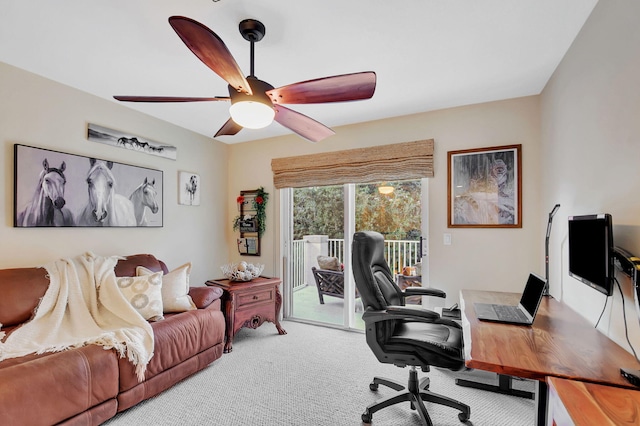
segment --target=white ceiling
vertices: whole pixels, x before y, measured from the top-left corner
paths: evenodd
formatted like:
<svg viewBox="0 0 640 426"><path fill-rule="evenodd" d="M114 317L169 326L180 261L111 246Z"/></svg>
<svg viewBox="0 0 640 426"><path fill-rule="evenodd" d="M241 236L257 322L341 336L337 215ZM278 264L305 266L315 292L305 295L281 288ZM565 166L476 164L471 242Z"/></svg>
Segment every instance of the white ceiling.
<svg viewBox="0 0 640 426"><path fill-rule="evenodd" d="M255 75L276 87L304 80L362 71L376 71L377 90L371 100L333 104L289 106L331 127L475 103L539 94L596 4L597 0L405 0L399 2L374 0L328 0L320 1L284 0L112 0L98 1L76 0L0 0L0 61L7 63L114 102L112 95L179 96L228 96L227 84L194 56L166 21L171 15L182 15L199 21L214 31L224 41L245 74L249 74L249 44L238 32L238 23L245 18L259 19L266 27L266 37L255 45ZM211 138L229 117L227 102L181 104L122 104ZM268 128L257 130L243 129L238 135L219 137L221 142L234 143L288 134L289 130L274 122Z"/></svg>

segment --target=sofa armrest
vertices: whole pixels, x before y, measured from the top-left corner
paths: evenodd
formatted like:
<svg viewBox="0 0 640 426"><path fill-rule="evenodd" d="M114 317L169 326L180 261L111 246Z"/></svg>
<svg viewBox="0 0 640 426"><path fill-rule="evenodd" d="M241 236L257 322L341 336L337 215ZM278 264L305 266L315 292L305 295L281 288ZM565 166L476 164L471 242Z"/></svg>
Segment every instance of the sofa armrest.
<svg viewBox="0 0 640 426"><path fill-rule="evenodd" d="M198 287L192 286L189 290L189 295L198 309L204 309L216 300L220 298L223 294L223 290L219 288L215 287L211 287L199 286Z"/></svg>

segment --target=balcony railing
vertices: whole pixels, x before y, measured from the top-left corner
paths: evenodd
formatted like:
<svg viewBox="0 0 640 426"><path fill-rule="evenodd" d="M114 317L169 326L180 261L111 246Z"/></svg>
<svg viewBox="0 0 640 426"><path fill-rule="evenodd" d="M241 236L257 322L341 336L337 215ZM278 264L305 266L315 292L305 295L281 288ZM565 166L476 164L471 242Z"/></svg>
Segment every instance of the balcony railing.
<svg viewBox="0 0 640 426"><path fill-rule="evenodd" d="M420 241L410 240L385 240L385 258L393 274L400 273L405 266L410 266L414 265L421 260L420 245ZM314 282L309 283L305 282L305 275L304 266L306 253L304 240L294 240L292 250L292 275L293 289L301 288L307 285L314 285ZM327 255L337 257L342 264L343 260L344 243L343 239L328 239Z"/></svg>

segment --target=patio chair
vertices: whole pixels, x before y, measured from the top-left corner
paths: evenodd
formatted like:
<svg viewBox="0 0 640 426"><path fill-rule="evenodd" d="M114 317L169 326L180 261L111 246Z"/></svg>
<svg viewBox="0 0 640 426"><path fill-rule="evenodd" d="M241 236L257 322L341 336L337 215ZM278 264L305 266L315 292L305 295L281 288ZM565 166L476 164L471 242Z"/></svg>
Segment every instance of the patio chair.
<svg viewBox="0 0 640 426"><path fill-rule="evenodd" d="M344 275L343 271L328 270L312 267L313 274L317 287L320 304L324 304L324 296L330 296L344 299ZM356 298L360 297L357 288L356 290Z"/></svg>
<svg viewBox="0 0 640 426"><path fill-rule="evenodd" d="M362 416L362 421L366 424L371 423L373 414L381 409L402 402L409 402L412 409L416 409L424 425L432 426L432 422L424 404L425 401L451 407L461 411L457 416L463 423L471 417L469 405L429 391L429 377L418 379L416 366L428 373L431 365L455 371L465 369L461 326L453 321L442 318L436 313L426 309L405 306L405 297L411 295L446 297L443 291L431 288L409 287L403 291L395 284L392 274L384 257L384 237L379 232L355 232L352 245L352 257L353 273L357 287L361 293L365 311L362 317L365 323L365 333L367 344L381 363L393 364L399 367L411 366L407 387L393 380L376 376L368 387L375 392L381 384L400 392L368 406Z"/></svg>

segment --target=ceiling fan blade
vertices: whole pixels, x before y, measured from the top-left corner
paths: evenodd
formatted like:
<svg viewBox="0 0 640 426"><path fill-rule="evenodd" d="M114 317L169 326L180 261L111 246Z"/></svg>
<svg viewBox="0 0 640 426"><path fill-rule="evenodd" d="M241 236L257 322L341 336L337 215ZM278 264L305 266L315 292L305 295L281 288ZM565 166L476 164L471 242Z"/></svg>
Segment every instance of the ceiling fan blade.
<svg viewBox="0 0 640 426"><path fill-rule="evenodd" d="M202 24L189 18L178 16L173 16L169 18L169 23L189 49L206 65L223 79L236 90L244 92L248 94L252 94L251 89L237 63L224 43L214 32Z"/></svg>
<svg viewBox="0 0 640 426"><path fill-rule="evenodd" d="M113 96L116 100L128 102L192 102L215 101L228 101L231 99L228 97L176 97L154 96Z"/></svg>
<svg viewBox="0 0 640 426"><path fill-rule="evenodd" d="M274 105L276 112L274 120L306 139L312 142L318 142L326 138L335 134L333 130L305 115L292 110L281 105Z"/></svg>
<svg viewBox="0 0 640 426"><path fill-rule="evenodd" d="M226 123L222 126L214 136L215 137L227 135L234 135L238 133L239 131L243 129L243 127L234 122L231 118L229 118Z"/></svg>
<svg viewBox="0 0 640 426"><path fill-rule="evenodd" d="M376 76L375 72L362 72L358 73L339 75L311 80L295 83L285 86L273 89L266 92L271 98L274 103L281 104L298 104L321 103L350 101L368 99L373 96L376 86Z"/></svg>

